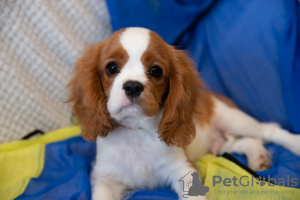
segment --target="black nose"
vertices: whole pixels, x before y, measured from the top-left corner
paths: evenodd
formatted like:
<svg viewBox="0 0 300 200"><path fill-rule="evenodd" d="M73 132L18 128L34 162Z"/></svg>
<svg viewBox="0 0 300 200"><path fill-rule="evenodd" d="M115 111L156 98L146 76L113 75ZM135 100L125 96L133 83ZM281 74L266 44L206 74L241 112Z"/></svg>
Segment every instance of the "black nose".
<svg viewBox="0 0 300 200"><path fill-rule="evenodd" d="M125 90L125 94L128 96L132 97L136 97L139 96L144 89L143 85L140 82L136 81L128 81L123 84L123 89Z"/></svg>

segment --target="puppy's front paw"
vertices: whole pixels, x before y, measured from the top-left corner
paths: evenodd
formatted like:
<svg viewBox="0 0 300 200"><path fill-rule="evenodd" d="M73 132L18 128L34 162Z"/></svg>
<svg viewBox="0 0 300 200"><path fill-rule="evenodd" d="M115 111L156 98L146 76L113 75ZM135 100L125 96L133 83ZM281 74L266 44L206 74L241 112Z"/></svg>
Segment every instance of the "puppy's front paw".
<svg viewBox="0 0 300 200"><path fill-rule="evenodd" d="M249 158L248 159L248 164L251 169L255 171L263 171L269 169L271 166L272 165L271 158L268 151L264 149L263 149L257 153Z"/></svg>

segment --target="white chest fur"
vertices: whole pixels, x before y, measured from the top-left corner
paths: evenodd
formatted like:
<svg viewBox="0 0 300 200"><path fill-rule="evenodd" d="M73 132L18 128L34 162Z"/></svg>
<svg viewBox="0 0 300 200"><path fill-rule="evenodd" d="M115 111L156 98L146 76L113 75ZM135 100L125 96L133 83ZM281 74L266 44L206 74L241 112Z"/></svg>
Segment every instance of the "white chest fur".
<svg viewBox="0 0 300 200"><path fill-rule="evenodd" d="M153 188L166 183L167 180L163 181L161 179L162 173L168 173L173 160L185 160L185 155L182 148L168 146L158 138L158 134L154 131L139 129L129 129L122 127L115 130L105 138L98 138L97 143L97 158L94 173L98 176L103 176L125 185L130 189L149 188Z"/></svg>

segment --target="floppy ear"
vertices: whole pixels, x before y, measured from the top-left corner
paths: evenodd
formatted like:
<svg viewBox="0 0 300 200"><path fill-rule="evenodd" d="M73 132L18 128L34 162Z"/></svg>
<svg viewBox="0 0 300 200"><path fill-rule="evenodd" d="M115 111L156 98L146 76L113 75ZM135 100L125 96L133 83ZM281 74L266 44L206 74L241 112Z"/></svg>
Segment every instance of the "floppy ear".
<svg viewBox="0 0 300 200"><path fill-rule="evenodd" d="M202 87L203 85L200 79L197 72L193 66L193 62L183 51L174 49L172 46L172 50L171 51L172 61L169 80L169 91L163 106L163 111L162 118L159 125L158 130L159 136L167 145L185 146L189 144L195 136L195 127L193 121L193 114L195 107L197 98L198 86Z"/></svg>
<svg viewBox="0 0 300 200"><path fill-rule="evenodd" d="M75 67L74 71L74 75L70 82L66 86L70 88L70 93L69 98L66 102L73 102L73 106L72 108L76 118L81 127L83 136L85 140L95 141L98 136L104 137L113 130L113 125L107 110L107 99L103 90L99 69L98 68L100 60L100 54L103 44L99 43L88 48L78 60Z"/></svg>

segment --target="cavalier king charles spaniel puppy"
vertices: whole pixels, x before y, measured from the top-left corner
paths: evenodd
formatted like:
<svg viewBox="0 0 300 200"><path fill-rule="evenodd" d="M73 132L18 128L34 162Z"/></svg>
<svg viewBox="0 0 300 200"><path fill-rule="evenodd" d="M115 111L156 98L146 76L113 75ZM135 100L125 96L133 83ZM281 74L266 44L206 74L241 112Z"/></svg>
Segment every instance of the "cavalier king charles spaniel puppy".
<svg viewBox="0 0 300 200"><path fill-rule="evenodd" d="M202 82L193 66L193 62L182 50L178 50L168 44L156 33L144 28L126 28L116 32L107 39L88 48L78 60L74 72L74 76L68 85L70 89L70 96L68 102L73 102L73 110L82 130L83 137L87 140L97 142L97 155L91 176L92 190L92 199L106 200L121 199L125 191L134 189L138 190L170 185L182 200L183 192L181 178L188 173L197 170L192 163L207 153L211 153L217 155L226 152L246 155L249 167L256 171L269 169L271 162L270 157L263 143L275 143L300 156L300 136L290 133L273 123L263 123L259 122L242 111L229 99L208 90ZM201 196L188 198L205 199Z"/></svg>

